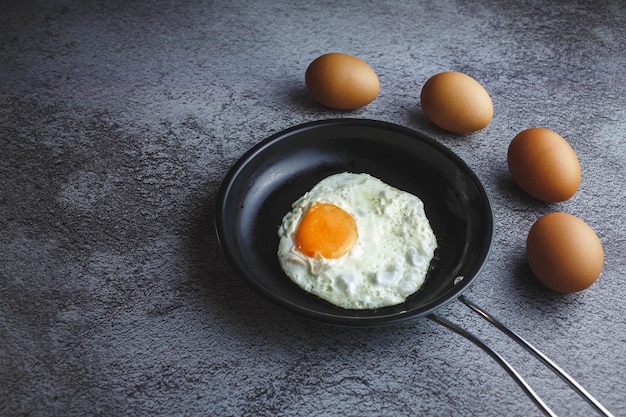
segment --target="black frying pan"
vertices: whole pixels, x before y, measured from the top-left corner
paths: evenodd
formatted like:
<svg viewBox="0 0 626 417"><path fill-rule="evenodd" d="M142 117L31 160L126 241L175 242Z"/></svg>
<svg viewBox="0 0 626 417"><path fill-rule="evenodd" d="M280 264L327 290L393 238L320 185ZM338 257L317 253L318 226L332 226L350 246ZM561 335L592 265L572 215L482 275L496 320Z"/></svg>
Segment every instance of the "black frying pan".
<svg viewBox="0 0 626 417"><path fill-rule="evenodd" d="M548 365L599 411L606 415L611 415L572 379L527 342L461 295L477 277L488 256L493 240L493 215L487 195L480 181L466 163L445 146L418 132L393 124L372 120L336 119L303 124L273 135L249 150L229 171L219 190L215 217L217 235L225 255L237 274L259 294L286 310L312 320L329 324L349 326L371 326L388 325L420 317L427 317L470 339L497 360L546 414L554 415L551 411L509 364L490 348L470 333L434 314L436 310L458 298L499 328ZM348 310L340 308L302 290L285 275L277 261L278 229L284 215L291 210L291 204L323 178L344 171L373 175L390 185L417 196L424 202L425 211L437 238L438 246L423 287L400 305L373 310Z"/></svg>
<svg viewBox="0 0 626 417"><path fill-rule="evenodd" d="M479 180L463 161L447 148L425 136L402 127L377 121L340 119L309 123L279 133L258 144L241 158L227 175L219 191L216 215L217 233L225 254L240 277L264 297L288 310L313 320L340 325L365 326L390 324L426 315L458 297L477 276L490 250L493 232L492 211L486 194ZM284 215L291 210L291 204L323 178L344 171L370 174L395 187L418 196L422 200L439 244L424 286L403 304L376 310L344 310L307 293L292 283L282 270L277 259L278 238L277 231ZM455 279L460 276L465 278L455 286Z"/></svg>

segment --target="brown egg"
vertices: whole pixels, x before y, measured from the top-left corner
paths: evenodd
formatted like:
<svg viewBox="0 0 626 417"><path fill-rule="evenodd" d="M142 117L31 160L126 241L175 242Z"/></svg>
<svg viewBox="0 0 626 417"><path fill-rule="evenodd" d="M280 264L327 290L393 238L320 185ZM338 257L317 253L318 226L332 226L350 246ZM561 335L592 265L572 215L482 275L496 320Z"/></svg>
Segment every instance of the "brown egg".
<svg viewBox="0 0 626 417"><path fill-rule="evenodd" d="M373 101L378 95L380 88L378 76L368 64L354 56L341 53L329 53L316 58L308 67L305 74L305 84L310 94L314 100L330 108L342 110L350 110L362 107Z"/></svg>
<svg viewBox="0 0 626 417"><path fill-rule="evenodd" d="M546 215L537 220L531 228L526 241L526 249L527 259L532 271L539 281L552 290L563 293L571 293L581 291L592 285L597 279L602 271L604 260L603 247L597 235L584 221L573 215L561 212L554 212Z"/></svg>
<svg viewBox="0 0 626 417"><path fill-rule="evenodd" d="M507 158L508 166L513 180L526 192L536 198L545 202L562 202L572 197L577 191L581 181L581 170L578 158L574 151L564 138L555 132L545 128L530 128L519 133L511 142L508 149Z"/></svg>
<svg viewBox="0 0 626 417"><path fill-rule="evenodd" d="M493 103L488 93L480 83L468 75L458 72L451 71L437 74L428 79L422 88L420 97L422 109L427 118L434 124L448 131L461 134L474 132L485 128L493 118Z"/></svg>

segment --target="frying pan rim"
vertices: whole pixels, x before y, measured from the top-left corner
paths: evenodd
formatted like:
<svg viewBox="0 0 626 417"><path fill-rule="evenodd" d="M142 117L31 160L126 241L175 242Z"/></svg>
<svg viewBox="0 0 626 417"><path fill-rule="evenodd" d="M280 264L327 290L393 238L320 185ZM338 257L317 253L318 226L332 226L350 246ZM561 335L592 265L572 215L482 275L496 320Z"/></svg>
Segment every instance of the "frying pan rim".
<svg viewBox="0 0 626 417"><path fill-rule="evenodd" d="M249 148L232 166L224 177L218 190L215 207L214 226L220 248L236 275L257 293L267 300L289 312L301 317L315 322L347 327L372 327L392 325L415 319L426 317L457 299L474 283L484 267L492 251L494 236L494 216L490 201L482 183L476 174L460 156L438 141L422 133L400 125L380 120L360 118L331 118L311 121L289 127L273 134ZM338 316L308 309L277 296L258 283L241 268L237 259L225 244L226 226L224 222L225 208L230 190L244 168L268 148L283 140L288 140L300 132L316 129L352 126L369 127L393 131L425 142L449 159L462 170L475 186L485 210L486 229L485 234L486 247L482 252L482 258L478 263L474 274L470 277L464 277L455 289L437 297L431 302L431 306L423 309L417 314L405 311L384 315L359 317L355 316Z"/></svg>

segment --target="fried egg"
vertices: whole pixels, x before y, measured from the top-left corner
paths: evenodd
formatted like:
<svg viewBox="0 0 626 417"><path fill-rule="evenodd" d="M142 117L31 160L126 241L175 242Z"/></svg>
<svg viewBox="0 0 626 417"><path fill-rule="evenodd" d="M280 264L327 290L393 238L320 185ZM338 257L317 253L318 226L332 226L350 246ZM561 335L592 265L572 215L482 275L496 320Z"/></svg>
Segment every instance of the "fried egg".
<svg viewBox="0 0 626 417"><path fill-rule="evenodd" d="M327 177L292 204L292 210L285 215L278 230L279 239L278 256L280 264L286 275L302 289L340 307L347 309L373 309L400 304L423 285L437 245L436 237L425 214L423 202L416 196L393 187L370 175L344 172Z"/></svg>

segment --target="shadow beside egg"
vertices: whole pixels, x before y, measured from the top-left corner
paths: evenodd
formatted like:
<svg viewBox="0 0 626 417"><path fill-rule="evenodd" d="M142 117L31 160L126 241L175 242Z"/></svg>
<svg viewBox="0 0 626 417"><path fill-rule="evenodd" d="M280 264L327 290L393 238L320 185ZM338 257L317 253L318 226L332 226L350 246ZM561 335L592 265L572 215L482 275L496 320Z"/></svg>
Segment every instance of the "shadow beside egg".
<svg viewBox="0 0 626 417"><path fill-rule="evenodd" d="M414 129L433 137L435 139L440 140L447 137L451 136L456 137L461 137L466 136L449 132L439 127L434 124L429 120L421 109L418 105L414 110L411 111L410 120L412 126L409 126Z"/></svg>
<svg viewBox="0 0 626 417"><path fill-rule="evenodd" d="M322 107L320 104L313 101L306 89L305 89L300 85L291 85L286 91L287 101L293 105L307 110L317 110Z"/></svg>
<svg viewBox="0 0 626 417"><path fill-rule="evenodd" d="M442 129L438 128L428 120L428 119L421 109L422 108L416 108L412 113L412 115L411 120L418 124L421 127L431 130L437 129L438 130L443 131Z"/></svg>
<svg viewBox="0 0 626 417"><path fill-rule="evenodd" d="M313 114L322 118L343 117L357 117L367 106L349 110L341 110L332 108L324 105L314 100L306 89L301 86L295 86L291 85L284 93L287 99L287 102L303 111Z"/></svg>
<svg viewBox="0 0 626 417"><path fill-rule="evenodd" d="M447 139L448 140L452 139L457 140L467 140L472 139L474 135L482 131L483 129L474 132L464 133L456 133L440 127L435 124L426 116L421 107L418 104L411 114L410 121L415 124L419 128L413 127L413 128L428 134L439 140Z"/></svg>
<svg viewBox="0 0 626 417"><path fill-rule="evenodd" d="M534 304L534 307L539 308L552 305L558 306L562 302L564 298L575 296L575 294L565 294L554 291L542 284L534 275L529 265L524 252L524 254L515 260L513 270L511 271L512 279L519 283L516 287L522 295L521 299L528 303Z"/></svg>
<svg viewBox="0 0 626 417"><path fill-rule="evenodd" d="M520 212L533 212L533 221L540 216L550 211L553 211L556 203L546 203L533 197L520 188L514 181L507 169L501 170L495 175L495 183L500 195L506 197L509 203L514 203L508 208Z"/></svg>

